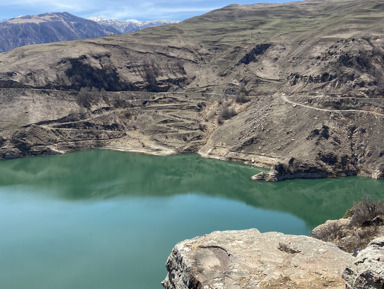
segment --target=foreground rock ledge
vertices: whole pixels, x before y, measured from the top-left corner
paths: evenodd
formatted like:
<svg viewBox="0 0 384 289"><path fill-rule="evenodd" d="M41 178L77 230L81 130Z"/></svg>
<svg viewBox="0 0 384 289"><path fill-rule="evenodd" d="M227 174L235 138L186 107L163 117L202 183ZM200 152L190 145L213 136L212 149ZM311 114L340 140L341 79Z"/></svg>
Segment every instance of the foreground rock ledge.
<svg viewBox="0 0 384 289"><path fill-rule="evenodd" d="M380 237L370 242L368 246L358 254L354 262L347 267L343 273L343 277L346 281L346 289L360 288L369 289L380 289L384 288L384 237Z"/></svg>
<svg viewBox="0 0 384 289"><path fill-rule="evenodd" d="M166 289L181 289L188 288L205 289L270 288L345 288L345 282L341 276L344 269L355 259L351 255L337 248L334 244L303 236L287 235L275 232L261 233L255 229L250 230L214 232L210 234L181 242L175 246L166 263L168 274L166 278L162 283Z"/></svg>

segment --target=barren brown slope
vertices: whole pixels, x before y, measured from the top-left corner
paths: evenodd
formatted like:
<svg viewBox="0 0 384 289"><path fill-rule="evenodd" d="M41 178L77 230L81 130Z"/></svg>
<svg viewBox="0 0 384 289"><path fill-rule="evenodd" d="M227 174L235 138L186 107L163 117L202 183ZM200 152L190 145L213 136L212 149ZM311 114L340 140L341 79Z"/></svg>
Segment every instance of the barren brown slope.
<svg viewBox="0 0 384 289"><path fill-rule="evenodd" d="M384 46L384 5L379 1L334 0L310 1L282 4L232 5L180 23L133 33L97 39L20 48L0 55L1 117L1 154L3 158L66 152L72 150L100 147L155 153L171 153L198 152L205 156L243 160L266 166L276 165L269 179L346 175L362 175L382 179L384 175L382 134L384 122L383 78Z"/></svg>

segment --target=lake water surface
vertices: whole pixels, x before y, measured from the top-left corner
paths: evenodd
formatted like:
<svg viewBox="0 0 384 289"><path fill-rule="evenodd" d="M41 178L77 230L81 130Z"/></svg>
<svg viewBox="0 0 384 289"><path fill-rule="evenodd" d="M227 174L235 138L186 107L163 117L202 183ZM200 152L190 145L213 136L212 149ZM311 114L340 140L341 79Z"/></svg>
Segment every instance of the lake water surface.
<svg viewBox="0 0 384 289"><path fill-rule="evenodd" d="M376 198L383 198L384 182L361 178L324 179L320 180L295 180L276 183L253 182L248 179L261 169L240 164L200 158L196 155L184 155L168 157L159 157L108 151L85 151L60 156L20 159L0 162L0 288L13 289L161 289L160 281L167 275L164 265L173 246L180 241L217 230L257 228L261 231L279 231L284 233L309 235L312 228L328 219L340 218L352 204L366 194Z"/></svg>

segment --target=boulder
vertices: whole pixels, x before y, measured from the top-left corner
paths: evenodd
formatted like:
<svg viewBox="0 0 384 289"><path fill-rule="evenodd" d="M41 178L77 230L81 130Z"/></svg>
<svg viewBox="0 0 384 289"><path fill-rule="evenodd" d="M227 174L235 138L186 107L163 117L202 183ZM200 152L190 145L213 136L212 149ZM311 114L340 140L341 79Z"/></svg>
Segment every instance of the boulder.
<svg viewBox="0 0 384 289"><path fill-rule="evenodd" d="M344 288L345 283L341 276L343 271L353 260L353 256L337 248L334 244L325 242L306 236L287 235L275 232L261 233L256 229L251 230L214 232L210 234L183 241L176 245L168 259L166 265L168 272L166 279L162 283L165 289L215 289L224 288L228 289L261 288L303 288L320 289L327 288Z"/></svg>
<svg viewBox="0 0 384 289"><path fill-rule="evenodd" d="M343 274L343 277L346 281L346 289L358 288L367 289L373 289L375 288L380 289L384 288L384 237L380 237L370 242L368 246L363 250L359 252L356 258L353 263L346 268Z"/></svg>
<svg viewBox="0 0 384 289"><path fill-rule="evenodd" d="M262 181L273 182L277 182L278 180L277 176L277 172L274 170L272 170L267 173L265 172L261 172L251 177L251 180L256 181Z"/></svg>

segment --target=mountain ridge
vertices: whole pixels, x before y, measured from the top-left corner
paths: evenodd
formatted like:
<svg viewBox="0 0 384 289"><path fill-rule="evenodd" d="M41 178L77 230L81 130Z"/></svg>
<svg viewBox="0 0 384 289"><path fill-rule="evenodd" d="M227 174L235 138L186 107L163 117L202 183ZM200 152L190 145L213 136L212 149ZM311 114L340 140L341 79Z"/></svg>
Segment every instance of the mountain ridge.
<svg viewBox="0 0 384 289"><path fill-rule="evenodd" d="M52 13L47 13L36 15L25 15L13 18L8 20L0 21L0 52L5 52L21 46L36 44L40 44L64 41L69 41L102 37L115 34L128 33L150 27L172 23L172 21L155 21L131 23L127 23L123 29L115 23L121 23L117 21L105 21L101 24L96 21L75 16L67 12L56 12Z"/></svg>
<svg viewBox="0 0 384 289"><path fill-rule="evenodd" d="M103 26L107 27L111 27L117 30L121 33L129 33L137 31L143 29L154 27L162 25L179 23L179 21L162 20L146 21L140 21L133 19L127 20L121 21L123 20L108 19L100 17L90 17L86 19L88 19L93 21Z"/></svg>

